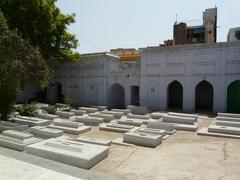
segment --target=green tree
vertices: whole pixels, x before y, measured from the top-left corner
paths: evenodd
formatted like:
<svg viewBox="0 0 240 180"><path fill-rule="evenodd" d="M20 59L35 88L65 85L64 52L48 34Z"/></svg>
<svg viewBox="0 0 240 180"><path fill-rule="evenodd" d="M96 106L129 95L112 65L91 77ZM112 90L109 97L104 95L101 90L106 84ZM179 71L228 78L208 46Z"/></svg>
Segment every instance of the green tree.
<svg viewBox="0 0 240 180"><path fill-rule="evenodd" d="M18 34L20 34L23 39L29 40L30 44L39 49L45 59L56 59L64 61L66 60L70 62L79 59L79 54L73 51L77 46L78 42L74 35L67 31L67 26L74 22L75 14L68 14L66 15L62 13L59 8L57 8L55 4L57 0L0 0L0 9L3 13L7 21L10 30L17 30Z"/></svg>
<svg viewBox="0 0 240 180"><path fill-rule="evenodd" d="M48 66L46 62L38 50L32 47L28 41L24 40L15 32L9 31L7 24L3 15L0 10L0 112L2 115L2 119L5 120L7 119L7 115L12 109L19 91L20 84L21 82L32 81L39 84L40 88L46 86L51 76Z"/></svg>

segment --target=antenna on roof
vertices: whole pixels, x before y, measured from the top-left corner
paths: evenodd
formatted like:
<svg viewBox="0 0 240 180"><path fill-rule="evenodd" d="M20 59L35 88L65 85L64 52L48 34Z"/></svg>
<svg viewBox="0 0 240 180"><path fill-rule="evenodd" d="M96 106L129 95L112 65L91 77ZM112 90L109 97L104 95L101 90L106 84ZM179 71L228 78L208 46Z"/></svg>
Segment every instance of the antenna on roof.
<svg viewBox="0 0 240 180"><path fill-rule="evenodd" d="M179 23L178 22L178 14L176 14L176 19L175 24Z"/></svg>

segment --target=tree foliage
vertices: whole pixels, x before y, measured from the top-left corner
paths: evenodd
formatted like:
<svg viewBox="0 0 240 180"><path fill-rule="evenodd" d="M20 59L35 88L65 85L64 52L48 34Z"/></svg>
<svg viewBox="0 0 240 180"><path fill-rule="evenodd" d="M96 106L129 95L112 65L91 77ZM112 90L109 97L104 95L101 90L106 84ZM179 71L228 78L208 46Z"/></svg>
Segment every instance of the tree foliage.
<svg viewBox="0 0 240 180"><path fill-rule="evenodd" d="M7 120L7 115L11 110L18 94L19 90L20 83L29 81L33 81L43 87L47 85L51 74L48 67L47 63L41 55L39 51L31 46L28 41L24 40L15 32L9 30L3 15L0 10L0 112L2 115L2 119Z"/></svg>
<svg viewBox="0 0 240 180"><path fill-rule="evenodd" d="M4 15L7 20L10 30L16 30L21 35L23 39L28 39L31 45L40 50L45 59L53 59L73 61L79 58L79 54L73 51L77 46L78 42L74 35L67 31L67 26L74 22L75 14L70 14L66 15L62 13L59 8L57 8L55 4L57 0L0 0L0 8Z"/></svg>

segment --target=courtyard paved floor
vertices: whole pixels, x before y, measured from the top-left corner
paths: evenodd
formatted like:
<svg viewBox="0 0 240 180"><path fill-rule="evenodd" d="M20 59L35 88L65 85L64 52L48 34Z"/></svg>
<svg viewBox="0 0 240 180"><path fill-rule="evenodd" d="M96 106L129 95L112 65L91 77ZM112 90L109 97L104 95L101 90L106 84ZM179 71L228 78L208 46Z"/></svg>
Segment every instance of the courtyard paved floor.
<svg viewBox="0 0 240 180"><path fill-rule="evenodd" d="M46 180L51 179L73 179L77 178L86 179L109 179L140 180L171 180L180 179L219 180L240 180L240 139L221 138L204 136L197 136L195 132L179 131L170 137L156 148L146 148L137 146L132 147L116 145L112 145L110 151L109 156L104 160L88 171L56 162L23 153L10 150L4 148L0 148L0 179L19 179L17 180L33 179L38 176L37 180L44 179ZM113 140L122 136L123 134L104 131L99 131L98 128L93 128L93 130L81 136L93 137ZM213 120L210 118L201 121L201 126L206 126Z"/></svg>

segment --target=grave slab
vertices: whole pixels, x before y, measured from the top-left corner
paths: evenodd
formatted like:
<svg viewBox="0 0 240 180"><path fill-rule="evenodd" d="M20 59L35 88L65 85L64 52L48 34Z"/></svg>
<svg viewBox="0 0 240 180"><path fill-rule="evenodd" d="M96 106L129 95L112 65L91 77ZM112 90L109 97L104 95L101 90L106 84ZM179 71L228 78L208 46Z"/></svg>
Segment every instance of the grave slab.
<svg viewBox="0 0 240 180"><path fill-rule="evenodd" d="M162 135L155 134L151 134L142 132L128 132L123 134L123 142L129 143L142 146L149 147L153 147L153 148L161 144L162 140Z"/></svg>
<svg viewBox="0 0 240 180"><path fill-rule="evenodd" d="M216 120L220 121L224 121L235 122L239 122L240 124L240 118L226 117L221 116L217 116L216 119Z"/></svg>
<svg viewBox="0 0 240 180"><path fill-rule="evenodd" d="M176 116L165 115L164 117L163 115L162 121L164 122L171 123L175 123L188 124L192 124L192 125L196 122L195 119L195 118L186 117Z"/></svg>
<svg viewBox="0 0 240 180"><path fill-rule="evenodd" d="M99 112L95 112L97 113L90 113L89 116L92 117L103 118L104 120L104 122L112 122L110 121L114 120L114 115L107 114L103 114Z"/></svg>
<svg viewBox="0 0 240 180"><path fill-rule="evenodd" d="M128 109L113 109L110 111L117 112L122 112L126 115L132 112Z"/></svg>
<svg viewBox="0 0 240 180"><path fill-rule="evenodd" d="M210 136L216 137L233 138L240 139L240 135L235 135L227 134L219 133L209 132L207 127L205 127L201 128L199 131L198 129L197 135Z"/></svg>
<svg viewBox="0 0 240 180"><path fill-rule="evenodd" d="M116 132L124 133L129 131L133 131L139 129L136 127L131 125L127 125L112 123L107 123L109 124L102 123L104 124L100 124L99 129L102 130Z"/></svg>
<svg viewBox="0 0 240 180"><path fill-rule="evenodd" d="M88 111L83 110L79 110L73 109L69 112L71 112L75 113L73 114L77 116L81 116L88 113L86 112Z"/></svg>
<svg viewBox="0 0 240 180"><path fill-rule="evenodd" d="M119 124L123 124L136 126L140 126L144 123L143 122L142 120L132 119L124 118L122 118L116 122Z"/></svg>
<svg viewBox="0 0 240 180"><path fill-rule="evenodd" d="M240 118L240 114L226 113L219 113L216 115L223 117L237 118Z"/></svg>
<svg viewBox="0 0 240 180"><path fill-rule="evenodd" d="M84 116L77 116L76 119L77 122L83 123L87 125L98 125L104 122L104 119L102 118L95 117L91 117L83 115Z"/></svg>
<svg viewBox="0 0 240 180"><path fill-rule="evenodd" d="M164 113L154 112L150 114L150 117L153 119L159 119L163 117L163 116L167 114Z"/></svg>
<svg viewBox="0 0 240 180"><path fill-rule="evenodd" d="M166 130L167 134L171 135L175 133L176 131L175 127L173 123L167 123L158 121L156 122L150 122L147 124L147 128L159 129Z"/></svg>
<svg viewBox="0 0 240 180"><path fill-rule="evenodd" d="M76 141L87 143L99 145L110 146L111 145L111 141L109 140L100 139L96 138L89 138L83 137L79 137L75 139L77 140Z"/></svg>
<svg viewBox="0 0 240 180"><path fill-rule="evenodd" d="M67 119L75 115L74 114L73 112L61 111L56 111L56 113L55 114L59 116L61 118L66 118Z"/></svg>
<svg viewBox="0 0 240 180"><path fill-rule="evenodd" d="M33 135L28 133L12 130L6 130L8 131L3 131L1 135L0 133L0 146L1 146L12 149L19 151L24 151L24 147L27 145L32 144L37 142L42 141L42 139L34 137Z"/></svg>
<svg viewBox="0 0 240 180"><path fill-rule="evenodd" d="M36 126L45 126L50 124L51 122L50 120L42 119L43 118L39 118L23 117L19 116L15 118L13 118L10 120L16 123L31 126L29 127Z"/></svg>
<svg viewBox="0 0 240 180"><path fill-rule="evenodd" d="M38 126L34 126L36 127L31 127L30 129L30 133L34 134L36 137L45 138L54 138L59 137L65 134L64 133L62 130L60 130L49 128Z"/></svg>
<svg viewBox="0 0 240 180"><path fill-rule="evenodd" d="M107 106L99 106L93 105L89 107L93 108L97 108L99 110L97 111L102 111L107 109Z"/></svg>
<svg viewBox="0 0 240 180"><path fill-rule="evenodd" d="M148 120L150 119L150 116L148 115L138 115L129 113L129 114L126 115L127 118L137 119L141 119Z"/></svg>
<svg viewBox="0 0 240 180"><path fill-rule="evenodd" d="M24 125L11 122L7 121L0 121L0 132L7 130L12 130L25 131L29 128L28 125Z"/></svg>
<svg viewBox="0 0 240 180"><path fill-rule="evenodd" d="M80 107L79 110L83 110L88 112L86 113L93 113L98 112L98 109L96 108L82 107Z"/></svg>
<svg viewBox="0 0 240 180"><path fill-rule="evenodd" d="M104 159L108 156L109 148L109 147L79 142L66 140L54 139L48 139L50 140L42 141L42 142L31 145L30 145L25 148L27 153L31 154L56 161L75 166L80 168L89 169Z"/></svg>
<svg viewBox="0 0 240 180"><path fill-rule="evenodd" d="M225 134L240 135L240 128L238 127L221 126L217 125L210 125L208 128L208 132L219 133Z"/></svg>
<svg viewBox="0 0 240 180"><path fill-rule="evenodd" d="M123 115L124 117L124 113L122 112L115 112L111 111L105 110L100 113L105 114L113 115L115 119L120 119Z"/></svg>
<svg viewBox="0 0 240 180"><path fill-rule="evenodd" d="M236 127L240 127L240 122L230 121L224 121L220 120L222 121L215 121L215 124L221 126L225 126Z"/></svg>
<svg viewBox="0 0 240 180"><path fill-rule="evenodd" d="M40 118L51 120L53 120L57 118L59 118L59 116L51 114L43 113L39 113L38 116Z"/></svg>
<svg viewBox="0 0 240 180"><path fill-rule="evenodd" d="M167 114L170 116L177 116L190 118L194 118L196 122L198 119L198 115L184 113L180 113L170 112Z"/></svg>
<svg viewBox="0 0 240 180"><path fill-rule="evenodd" d="M130 111L134 114L140 115L144 115L148 113L148 111L147 107L141 106L137 106L129 105L128 104L127 109L132 110Z"/></svg>

